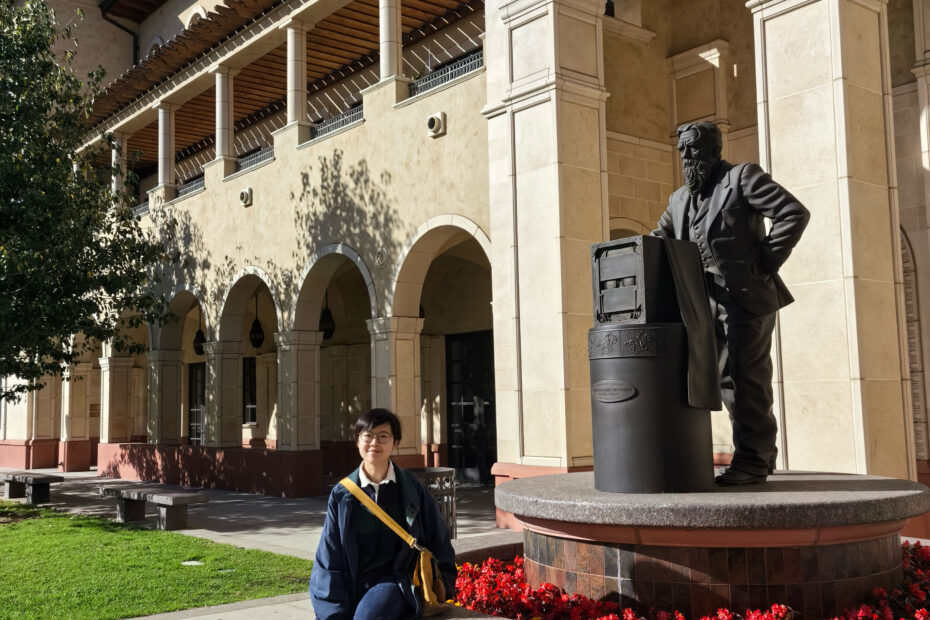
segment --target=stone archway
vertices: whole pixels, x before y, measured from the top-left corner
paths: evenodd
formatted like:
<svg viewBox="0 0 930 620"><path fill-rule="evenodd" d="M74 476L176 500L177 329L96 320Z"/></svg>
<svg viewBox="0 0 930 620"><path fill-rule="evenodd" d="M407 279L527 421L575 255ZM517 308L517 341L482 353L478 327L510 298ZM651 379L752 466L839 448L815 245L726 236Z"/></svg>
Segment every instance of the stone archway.
<svg viewBox="0 0 930 620"><path fill-rule="evenodd" d="M297 425L309 429L318 439L325 474L341 476L357 465L358 457L354 444L353 426L358 415L372 406L371 341L367 325L375 315L378 302L374 284L367 266L354 249L344 244L333 244L320 249L311 259L301 274L299 293L292 306L293 330L284 336L291 340L296 351L301 351L300 363L295 369L295 379L298 385L314 385L313 391L308 389L295 405L301 416L297 421ZM333 329L324 332L325 322ZM308 403L310 393L315 397Z"/></svg>
<svg viewBox="0 0 930 620"><path fill-rule="evenodd" d="M408 426L418 430L417 452L422 464L455 466L459 480L490 483L490 467L496 459L496 435L493 351L493 319L491 309L491 270L489 256L490 241L476 224L458 216L431 219L412 236L396 268L390 303L396 373L391 378L393 384L400 386L410 382L416 399ZM402 363L403 355L413 355L412 363ZM404 351L409 341L413 343L413 352ZM413 332L405 339L404 324ZM405 407L401 392L395 399ZM403 375L406 369L412 369L413 377Z"/></svg>
<svg viewBox="0 0 930 620"><path fill-rule="evenodd" d="M178 445L182 443L200 444L205 402L205 359L202 344L214 330L209 315L203 308L204 294L195 287L177 287L168 305L173 319L163 325L150 329L149 342L153 344L148 354L148 423L147 427L149 442L158 445Z"/></svg>
<svg viewBox="0 0 930 620"><path fill-rule="evenodd" d="M213 341L205 343L207 389L204 445L214 447L240 447L277 448L279 422L277 412L278 384L276 335L283 329L282 311L277 293L266 272L254 267L248 267L238 272L224 294Z"/></svg>

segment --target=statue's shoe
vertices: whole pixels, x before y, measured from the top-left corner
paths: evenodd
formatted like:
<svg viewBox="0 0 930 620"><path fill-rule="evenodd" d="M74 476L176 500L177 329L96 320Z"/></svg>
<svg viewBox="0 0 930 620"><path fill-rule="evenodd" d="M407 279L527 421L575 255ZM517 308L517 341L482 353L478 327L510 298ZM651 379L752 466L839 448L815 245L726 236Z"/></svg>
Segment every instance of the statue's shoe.
<svg viewBox="0 0 930 620"><path fill-rule="evenodd" d="M767 475L754 474L729 468L725 471L717 476L714 481L718 484L726 486L740 486L760 483L766 481Z"/></svg>

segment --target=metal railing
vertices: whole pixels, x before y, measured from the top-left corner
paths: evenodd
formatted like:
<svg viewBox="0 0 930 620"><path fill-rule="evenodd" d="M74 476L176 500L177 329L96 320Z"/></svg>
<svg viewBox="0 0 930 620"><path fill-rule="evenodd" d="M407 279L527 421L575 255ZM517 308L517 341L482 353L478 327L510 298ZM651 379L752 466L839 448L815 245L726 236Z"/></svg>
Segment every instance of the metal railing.
<svg viewBox="0 0 930 620"><path fill-rule="evenodd" d="M362 119L363 115L363 106L360 105L350 109L345 112L327 119L316 125L310 127L310 139L314 139L339 129L357 121Z"/></svg>
<svg viewBox="0 0 930 620"><path fill-rule="evenodd" d="M188 181L182 184L177 187L176 196L177 198L181 198L199 190L204 188L204 176L199 176Z"/></svg>
<svg viewBox="0 0 930 620"><path fill-rule="evenodd" d="M274 150L273 145L256 151L240 158L235 163L235 171L238 172L251 168L263 162L270 160L274 158Z"/></svg>
<svg viewBox="0 0 930 620"><path fill-rule="evenodd" d="M483 49L480 49L438 70L432 72L410 84L409 89L410 96L414 96L430 90L483 67Z"/></svg>
<svg viewBox="0 0 930 620"><path fill-rule="evenodd" d="M149 201L145 201L135 206L132 210L135 217L141 217L149 212Z"/></svg>

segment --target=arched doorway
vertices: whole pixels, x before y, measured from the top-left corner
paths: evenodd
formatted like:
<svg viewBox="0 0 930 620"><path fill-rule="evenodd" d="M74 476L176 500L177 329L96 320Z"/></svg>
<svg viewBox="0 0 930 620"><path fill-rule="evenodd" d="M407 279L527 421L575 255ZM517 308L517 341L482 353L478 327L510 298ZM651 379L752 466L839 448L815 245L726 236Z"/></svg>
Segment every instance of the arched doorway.
<svg viewBox="0 0 930 620"><path fill-rule="evenodd" d="M497 458L496 411L494 379L493 322L491 303L491 271L483 235L477 227L470 226L471 233L461 227L448 225L430 228L412 243L398 272L393 302L393 315L421 317L423 323L420 338L420 410L421 436L428 466L442 464L455 467L458 481L488 484L492 481L490 470Z"/></svg>
<svg viewBox="0 0 930 620"><path fill-rule="evenodd" d="M149 438L150 442L161 445L202 444L206 397L206 369L204 347L209 332L208 318L196 293L188 290L178 290L168 305L173 319L155 331L154 346L149 353Z"/></svg>
<svg viewBox="0 0 930 620"><path fill-rule="evenodd" d="M204 345L207 360L207 413L204 432L204 444L208 446L266 448L277 448L279 425L277 410L277 347L274 335L281 331L276 300L264 278L257 272L243 274L232 286L226 296L218 324L216 341Z"/></svg>

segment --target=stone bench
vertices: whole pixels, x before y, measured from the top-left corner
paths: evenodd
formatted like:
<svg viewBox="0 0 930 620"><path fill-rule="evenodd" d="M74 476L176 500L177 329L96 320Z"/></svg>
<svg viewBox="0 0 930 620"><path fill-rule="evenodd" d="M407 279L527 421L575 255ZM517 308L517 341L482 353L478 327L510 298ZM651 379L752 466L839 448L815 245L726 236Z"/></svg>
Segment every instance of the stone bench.
<svg viewBox="0 0 930 620"><path fill-rule="evenodd" d="M62 482L64 477L54 475L36 474L25 472L2 472L0 476L0 481L5 482L4 498L9 499L26 497L28 502L33 504L46 503L50 502L50 484Z"/></svg>
<svg viewBox="0 0 930 620"><path fill-rule="evenodd" d="M100 487L100 495L108 497L115 497L117 501L116 522L132 522L144 520L146 502L154 504L158 507L157 529L168 530L186 529L188 520L188 506L191 504L208 503L208 496L202 493L181 491L171 491L159 488L124 488L112 487Z"/></svg>

